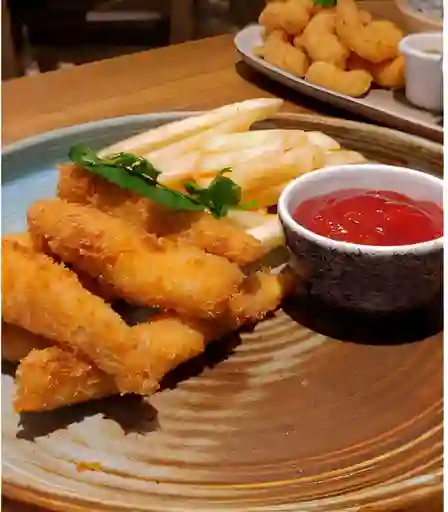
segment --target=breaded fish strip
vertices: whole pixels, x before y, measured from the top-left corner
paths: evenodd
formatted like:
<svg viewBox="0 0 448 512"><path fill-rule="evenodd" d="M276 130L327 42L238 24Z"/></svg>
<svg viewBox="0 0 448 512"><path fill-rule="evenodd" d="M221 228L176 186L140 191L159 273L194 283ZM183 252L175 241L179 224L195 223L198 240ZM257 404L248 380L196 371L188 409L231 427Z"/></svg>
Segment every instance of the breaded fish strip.
<svg viewBox="0 0 448 512"><path fill-rule="evenodd" d="M17 250L14 245L4 240L2 244L2 317L5 322L13 324L84 353L101 369L115 378L121 391L143 393L154 388L154 383L148 371L144 360L134 360L132 365L127 361L127 357L134 348L134 338L130 327L103 300L84 289L74 273L42 254Z"/></svg>
<svg viewBox="0 0 448 512"><path fill-rule="evenodd" d="M167 242L150 235L119 218L111 216L92 207L67 202L59 199L37 201L28 211L29 230L36 245L43 245L75 269L100 279L113 286L123 298L136 305L158 307L171 310L193 317L214 317L224 310L230 296L234 293L244 277L238 266L223 258L207 253L193 246Z"/></svg>
<svg viewBox="0 0 448 512"><path fill-rule="evenodd" d="M36 252L37 250L29 233L27 232L18 232L14 233L7 233L2 236L2 242L8 243L8 244L16 249L31 252Z"/></svg>
<svg viewBox="0 0 448 512"><path fill-rule="evenodd" d="M27 330L12 324L2 322L1 340L2 360L13 362L17 362L24 358L34 349L43 349L53 345L54 343L46 338L33 333Z"/></svg>
<svg viewBox="0 0 448 512"><path fill-rule="evenodd" d="M21 412L51 410L68 404L73 405L77 403L100 398L109 395L118 393L114 379L102 371L91 362L80 354L76 355L69 351L57 346L53 346L40 350L33 350L21 361L16 373L16 395L14 403L15 409Z"/></svg>
<svg viewBox="0 0 448 512"><path fill-rule="evenodd" d="M102 298L107 302L111 302L119 297L117 291L111 286L105 282L101 282L82 272L77 272L76 274L83 287L92 293ZM18 249L28 251L39 252L38 248L34 244L31 236L29 232L24 232L20 233L12 233L4 235L1 239L14 245Z"/></svg>
<svg viewBox="0 0 448 512"><path fill-rule="evenodd" d="M246 323L255 322L277 308L285 295L292 289L292 278L290 274L272 275L260 272L250 277L245 285L229 302L229 309L225 317L218 321L191 321L167 314L161 315L146 323L139 324L132 329L143 345L147 347L146 355L135 351L134 358L145 358L151 374L158 383L172 369L203 352L207 342L220 337ZM112 381L97 368L58 347L49 349L32 351L21 363L16 375L17 387L15 406L17 412L48 410L105 396L117 392Z"/></svg>
<svg viewBox="0 0 448 512"><path fill-rule="evenodd" d="M168 236L196 246L208 252L219 256L223 256L235 263L242 265L255 261L263 255L264 251L262 244L243 230L225 219L216 219L207 213L185 212L174 212L154 203L150 200L123 189L79 167L72 165L61 165L59 169L58 197L68 201L92 206L104 212L124 219L148 232L161 236Z"/></svg>

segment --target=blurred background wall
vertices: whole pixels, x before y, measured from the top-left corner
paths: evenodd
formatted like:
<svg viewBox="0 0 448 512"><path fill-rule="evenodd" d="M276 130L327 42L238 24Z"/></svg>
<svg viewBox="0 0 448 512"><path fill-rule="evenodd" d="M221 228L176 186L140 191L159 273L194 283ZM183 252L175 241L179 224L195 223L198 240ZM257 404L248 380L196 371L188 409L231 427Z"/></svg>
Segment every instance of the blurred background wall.
<svg viewBox="0 0 448 512"><path fill-rule="evenodd" d="M266 0L2 0L2 79L28 74L43 72L82 63L219 34L236 32L239 28L256 20ZM380 15L382 4L395 0L371 0L365 3L373 4Z"/></svg>
<svg viewBox="0 0 448 512"><path fill-rule="evenodd" d="M111 0L107 1L91 0L2 0L2 46L2 67L3 79L22 74L32 74L127 53L224 33L233 32L239 27L256 20L265 0Z"/></svg>

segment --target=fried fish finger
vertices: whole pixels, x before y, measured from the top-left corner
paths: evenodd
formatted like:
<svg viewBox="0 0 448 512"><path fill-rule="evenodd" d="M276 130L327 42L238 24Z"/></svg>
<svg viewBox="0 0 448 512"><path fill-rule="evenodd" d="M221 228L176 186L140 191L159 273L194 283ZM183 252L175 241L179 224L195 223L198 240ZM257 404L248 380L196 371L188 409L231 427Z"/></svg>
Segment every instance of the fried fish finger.
<svg viewBox="0 0 448 512"><path fill-rule="evenodd" d="M28 211L29 230L36 242L45 245L65 262L95 278L99 277L119 291L123 298L134 304L172 310L194 317L214 317L224 310L229 297L234 293L244 277L238 266L223 258L209 254L193 246L167 242L150 235L120 219L104 213L92 207L67 202L59 199L37 201Z"/></svg>
<svg viewBox="0 0 448 512"><path fill-rule="evenodd" d="M53 346L42 350L33 350L21 362L16 373L16 395L14 403L15 409L20 412L51 410L68 404L72 405L82 402L101 398L118 392L114 379L102 371L86 358L79 354L75 356L72 352L57 346Z"/></svg>
<svg viewBox="0 0 448 512"><path fill-rule="evenodd" d="M172 369L203 352L207 342L218 338L245 324L259 320L278 307L284 296L290 292L292 285L292 276L288 273L274 275L260 272L248 278L241 290L230 299L228 313L219 320L209 321L189 320L168 314L161 315L132 328L142 347L146 347L145 355L135 350L133 357L139 359L145 358L151 374L158 383ZM18 412L48 410L105 396L116 392L109 378L94 366L57 347L50 349L33 351L20 365L16 375L17 387L15 407Z"/></svg>
<svg viewBox="0 0 448 512"><path fill-rule="evenodd" d="M2 235L2 241L7 243L19 250L28 251L36 251L32 238L28 232L19 232L15 233L10 233Z"/></svg>
<svg viewBox="0 0 448 512"><path fill-rule="evenodd" d="M134 340L131 329L103 300L84 289L74 273L42 254L18 250L6 241L2 242L2 316L4 321L18 326L49 339L85 353L103 371L115 377L121 392L143 393L154 388L154 384L144 361L134 361L131 365L127 360L128 354L132 352Z"/></svg>
<svg viewBox="0 0 448 512"><path fill-rule="evenodd" d="M102 298L107 302L111 302L119 297L114 288L107 283L93 279L91 276L81 272L77 272L77 276L83 287L92 293ZM37 248L33 242L31 235L27 232L20 233L12 233L4 235L1 239L8 243L13 244L16 249L35 252L39 252L39 248Z"/></svg>
<svg viewBox="0 0 448 512"><path fill-rule="evenodd" d="M64 165L59 167L58 197L67 201L87 205L91 205L100 210L111 215L122 218L132 224L158 236L169 236L174 240L179 240L198 247L209 253L225 257L241 266L254 261L263 256L264 250L262 244L239 227L229 222L225 219L216 219L208 213L184 212L174 212L145 198L123 189L79 167L72 165Z"/></svg>

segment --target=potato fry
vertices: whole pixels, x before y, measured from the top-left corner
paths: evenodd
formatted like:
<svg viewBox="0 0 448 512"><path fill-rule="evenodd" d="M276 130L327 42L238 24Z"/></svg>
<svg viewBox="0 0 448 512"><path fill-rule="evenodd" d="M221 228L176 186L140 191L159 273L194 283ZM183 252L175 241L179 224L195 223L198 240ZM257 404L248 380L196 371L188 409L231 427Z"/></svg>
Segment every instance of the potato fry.
<svg viewBox="0 0 448 512"><path fill-rule="evenodd" d="M242 201L246 203L256 199L258 207L266 206L265 201L259 202L260 191L266 190L280 185L300 175L323 166L323 151L316 145L310 143L305 146L292 149L283 153L280 151L274 151L270 154L262 154L256 158L239 163L235 162L232 166L231 179L241 187L242 191ZM212 177L207 176L203 176L195 180L199 185L204 187L210 184Z"/></svg>
<svg viewBox="0 0 448 512"><path fill-rule="evenodd" d="M310 131L306 133L310 142L325 151L330 150L339 150L341 147L339 143L334 139L324 133L316 131Z"/></svg>
<svg viewBox="0 0 448 512"><path fill-rule="evenodd" d="M243 188L243 198L247 190L261 189L283 183L302 174L312 171L314 169L321 167L323 154L322 150L313 144L309 144L300 148L295 148L283 154L279 160L275 157L261 162L256 166L250 167L235 167L232 173L232 179Z"/></svg>
<svg viewBox="0 0 448 512"><path fill-rule="evenodd" d="M306 144L308 140L308 134L302 130L273 129L269 130L256 130L248 132L227 134L208 138L201 147L201 153L218 153L244 150L256 146L280 146L287 150L297 146L302 146Z"/></svg>
<svg viewBox="0 0 448 512"><path fill-rule="evenodd" d="M231 210L227 216L228 220L236 225L241 227L245 229L249 229L257 226L264 223L267 219L271 218L272 214L267 213L266 209L261 209L259 210L250 211L238 210Z"/></svg>
<svg viewBox="0 0 448 512"><path fill-rule="evenodd" d="M182 184L192 178L197 169L200 153L196 151L170 158L165 159L159 162L151 159L150 161L161 173L159 177L159 182L164 184L173 188L181 188Z"/></svg>
<svg viewBox="0 0 448 512"><path fill-rule="evenodd" d="M247 194L247 201L256 201L258 207L271 207L277 205L280 196L283 190L289 182L285 182L278 185L273 186L262 190L255 190Z"/></svg>
<svg viewBox="0 0 448 512"><path fill-rule="evenodd" d="M284 243L284 237L282 228L279 219L276 215L269 219L263 224L254 228L250 229L249 232L252 236L261 242L266 249L274 249Z"/></svg>
<svg viewBox="0 0 448 512"><path fill-rule="evenodd" d="M245 192L244 196L246 201L250 202L255 201L258 208L266 208L276 205L283 190L291 180L265 188L255 189ZM309 170L315 170L326 167L336 165L342 165L362 163L367 162L367 159L359 152L348 150L330 150L323 153L323 159L318 167ZM236 212L235 219L240 222L246 229L250 229L255 226L257 219L266 221L269 215L262 219L263 215L256 212L243 212L249 215L246 220L239 216L242 212ZM252 213L256 215L251 216Z"/></svg>
<svg viewBox="0 0 448 512"><path fill-rule="evenodd" d="M283 104L283 100L275 98L258 98L223 106L205 113L191 116L181 120L162 125L112 145L99 152L100 156L120 152L129 152L139 155L143 155L182 140L231 120L244 122L249 126L253 123L271 116L277 112Z"/></svg>
<svg viewBox="0 0 448 512"><path fill-rule="evenodd" d="M324 163L323 167L326 167L336 165L343 165L352 164L363 163L367 162L366 158L360 153L355 151L347 150L341 150L339 151L328 151L324 153Z"/></svg>
<svg viewBox="0 0 448 512"><path fill-rule="evenodd" d="M182 162L177 161L190 157L192 166L188 166L187 169L193 169L197 163L197 159L201 151L203 151L204 141L211 137L223 136L226 134L242 131L242 136L253 132L247 132L252 122L248 124L246 119L237 118L226 122L180 141L144 155L156 168L162 172L162 176L172 169L179 171L183 166ZM185 173L187 178L189 177L188 173Z"/></svg>
<svg viewBox="0 0 448 512"><path fill-rule="evenodd" d="M267 160L278 160L286 152L280 147L265 147L262 145L240 150L236 150L231 152L211 154L203 156L198 164L197 176L209 177L211 181L215 174L226 168L231 168L233 172L238 168L244 166L255 166L260 162Z"/></svg>

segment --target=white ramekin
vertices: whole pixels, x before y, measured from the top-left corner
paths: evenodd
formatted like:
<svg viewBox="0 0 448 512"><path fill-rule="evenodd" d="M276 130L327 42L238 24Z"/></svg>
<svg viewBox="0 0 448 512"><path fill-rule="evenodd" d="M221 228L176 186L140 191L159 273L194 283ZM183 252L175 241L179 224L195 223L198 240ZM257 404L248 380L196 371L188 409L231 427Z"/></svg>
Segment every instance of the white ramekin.
<svg viewBox="0 0 448 512"><path fill-rule="evenodd" d="M408 101L418 107L436 112L441 112L443 108L443 36L442 32L429 32L412 34L405 37L400 41L400 51L403 55L405 60L405 93ZM428 53L428 51L437 50L441 54Z"/></svg>
<svg viewBox="0 0 448 512"><path fill-rule="evenodd" d="M314 233L292 219L294 211L300 203L310 198L345 189L391 190L402 193L416 200L430 201L443 206L443 181L436 177L416 170L380 164L356 164L330 167L307 174L291 182L281 194L278 205L278 213L284 232L287 246L291 254L292 264L306 284L311 295L345 308L374 312L387 312L412 309L431 301L442 290L443 238L410 245L394 246L370 246L332 240Z"/></svg>

